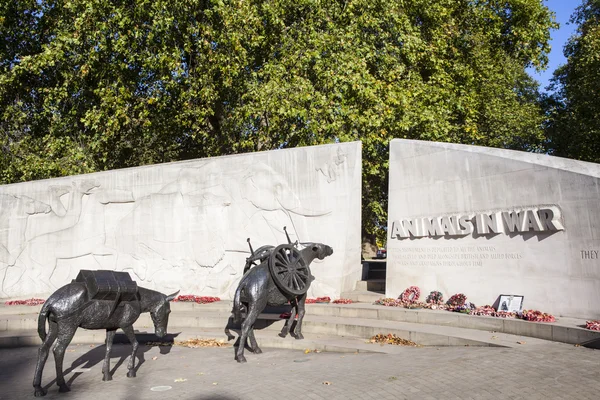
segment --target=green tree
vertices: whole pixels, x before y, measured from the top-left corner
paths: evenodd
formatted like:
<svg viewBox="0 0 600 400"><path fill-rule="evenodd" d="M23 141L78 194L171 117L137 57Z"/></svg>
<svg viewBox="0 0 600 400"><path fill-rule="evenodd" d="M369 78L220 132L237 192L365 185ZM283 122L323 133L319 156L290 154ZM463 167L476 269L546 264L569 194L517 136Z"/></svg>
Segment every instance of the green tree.
<svg viewBox="0 0 600 400"><path fill-rule="evenodd" d="M567 63L556 70L550 88L556 92L547 99L548 117L546 128L548 139L548 151L552 154L559 156L600 163L600 0L585 0L576 10L570 21L578 24L577 31L569 40L564 49L564 54L567 59Z"/></svg>
<svg viewBox="0 0 600 400"><path fill-rule="evenodd" d="M138 1L80 0L1 0L0 30L8 33L1 39L0 128L7 138L2 142L3 182L10 182L190 158L354 140L363 141L363 226L366 233L380 232L386 224L388 152L388 141L394 137L473 144L528 150L540 148L542 115L537 101L535 84L524 71L528 67L544 68L553 16L540 0L169 0Z"/></svg>

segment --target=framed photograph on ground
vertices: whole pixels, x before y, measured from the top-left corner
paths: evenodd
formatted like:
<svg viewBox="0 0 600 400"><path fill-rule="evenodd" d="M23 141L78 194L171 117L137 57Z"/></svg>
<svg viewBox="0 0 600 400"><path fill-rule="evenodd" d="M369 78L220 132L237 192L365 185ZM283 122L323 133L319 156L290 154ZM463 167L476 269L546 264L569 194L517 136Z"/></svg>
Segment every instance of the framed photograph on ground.
<svg viewBox="0 0 600 400"><path fill-rule="evenodd" d="M524 296L516 295L500 295L499 300L497 311L514 312L521 312L523 308L523 302Z"/></svg>

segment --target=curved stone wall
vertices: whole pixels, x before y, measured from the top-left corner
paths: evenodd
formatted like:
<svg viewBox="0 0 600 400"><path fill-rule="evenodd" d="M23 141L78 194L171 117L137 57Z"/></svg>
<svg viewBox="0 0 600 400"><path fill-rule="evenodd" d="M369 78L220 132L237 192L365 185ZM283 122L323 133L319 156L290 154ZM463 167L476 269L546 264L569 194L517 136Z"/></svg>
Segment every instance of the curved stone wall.
<svg viewBox="0 0 600 400"><path fill-rule="evenodd" d="M287 226L292 240L322 242L333 246L334 254L321 262L316 259L311 268L315 278L308 295L338 297L342 291L351 290L361 275L360 256L361 142L354 142L202 159L0 186L0 297L18 297L50 293L75 277L80 269L111 269L128 272L142 286L167 292L179 289L184 293L230 298L241 276L245 260L249 253L246 238L250 237L255 249L262 245L287 243L283 226Z"/></svg>
<svg viewBox="0 0 600 400"><path fill-rule="evenodd" d="M426 296L431 290L441 290L446 300L454 293L464 293L468 299L478 305L493 304L501 294L524 296L524 309L537 309L557 315L596 318L600 316L600 165L538 154L473 146L406 140L392 140L390 147L390 161L387 296L396 297L410 285L418 285Z"/></svg>

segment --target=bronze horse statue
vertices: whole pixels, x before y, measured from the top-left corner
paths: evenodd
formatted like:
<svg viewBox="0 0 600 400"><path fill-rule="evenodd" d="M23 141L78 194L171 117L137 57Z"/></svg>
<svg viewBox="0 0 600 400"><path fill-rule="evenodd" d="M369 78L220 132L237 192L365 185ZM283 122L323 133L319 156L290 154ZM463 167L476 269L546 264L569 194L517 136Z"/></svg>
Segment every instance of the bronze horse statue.
<svg viewBox="0 0 600 400"><path fill-rule="evenodd" d="M128 377L136 377L134 366L136 353L138 345L132 324L137 320L141 313L150 312L155 329L155 334L159 337L165 337L170 309L169 301L173 300L178 292L168 296L153 290L137 287L130 300L120 302L118 294L114 301L93 299L86 284L82 282L73 281L54 292L43 305L38 318L38 332L43 343L38 352L38 356L33 383L35 397L44 396L47 392L41 385L43 369L53 342L56 340L53 350L56 368L56 382L59 387L59 392L66 392L70 390L64 379L63 368L63 360L66 348L70 343L76 331L80 327L87 329L106 329L106 351L102 370L104 382L112 380L110 372L110 356L113 340L117 329L121 328L131 343L133 350L128 365ZM48 321L49 329L46 334L46 321Z"/></svg>
<svg viewBox="0 0 600 400"><path fill-rule="evenodd" d="M233 322L238 325L241 320L241 313L245 308L246 316L241 325L241 333L235 353L235 359L239 362L246 362L244 355L244 348L248 339L250 343L250 350L257 355L263 351L258 346L252 329L259 315L267 305L272 306L284 305L290 303L294 309L279 335L284 338L289 332L297 339L303 339L302 330L302 322L305 312L306 293L314 277L310 273L309 265L316 258L321 260L334 253L330 246L320 243L301 243L303 248L299 250L296 244L289 243L275 247L271 246L264 246L259 249L257 257L251 247L252 256L247 261L244 274L235 293L233 303ZM298 317L294 332L290 332L296 313ZM262 262L257 266L251 268L251 262L255 260ZM234 339L227 328L226 331L229 340Z"/></svg>

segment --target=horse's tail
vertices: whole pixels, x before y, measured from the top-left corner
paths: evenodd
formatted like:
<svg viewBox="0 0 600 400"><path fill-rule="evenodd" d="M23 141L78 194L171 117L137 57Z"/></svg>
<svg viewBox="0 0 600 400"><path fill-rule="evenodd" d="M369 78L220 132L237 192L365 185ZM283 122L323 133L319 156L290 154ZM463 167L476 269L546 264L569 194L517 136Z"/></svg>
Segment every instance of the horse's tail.
<svg viewBox="0 0 600 400"><path fill-rule="evenodd" d="M42 341L44 341L46 337L46 321L48 317L50 303L49 302L45 302L40 311L38 318L38 333Z"/></svg>
<svg viewBox="0 0 600 400"><path fill-rule="evenodd" d="M233 322L238 325L241 321L241 300L240 302L242 288L243 286L243 278L242 281L236 290L233 301L233 307L232 311L233 317Z"/></svg>

